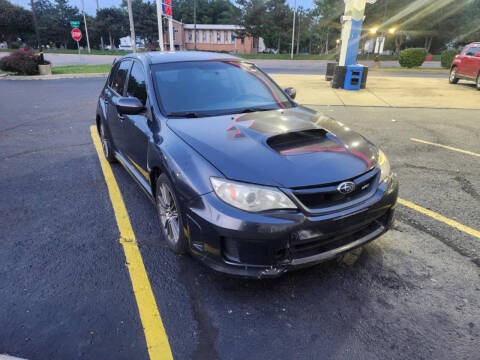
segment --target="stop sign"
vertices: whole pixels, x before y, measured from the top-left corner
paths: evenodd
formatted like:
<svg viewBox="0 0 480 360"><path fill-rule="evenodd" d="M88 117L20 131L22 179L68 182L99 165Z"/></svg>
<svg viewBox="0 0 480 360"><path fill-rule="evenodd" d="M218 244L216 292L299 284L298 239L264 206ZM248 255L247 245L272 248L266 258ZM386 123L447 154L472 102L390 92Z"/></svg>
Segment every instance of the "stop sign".
<svg viewBox="0 0 480 360"><path fill-rule="evenodd" d="M82 37L82 33L81 32L78 28L74 28L74 30L73 28L71 32L72 38L76 41L80 41Z"/></svg>

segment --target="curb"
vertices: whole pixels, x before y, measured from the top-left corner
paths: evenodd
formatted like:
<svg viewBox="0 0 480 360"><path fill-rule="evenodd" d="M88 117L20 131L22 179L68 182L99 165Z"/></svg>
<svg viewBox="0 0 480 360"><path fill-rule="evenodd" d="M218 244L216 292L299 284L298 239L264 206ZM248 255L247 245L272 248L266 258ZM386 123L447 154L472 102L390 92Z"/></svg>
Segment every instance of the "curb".
<svg viewBox="0 0 480 360"><path fill-rule="evenodd" d="M67 74L45 75L21 76L16 76L8 75L0 76L0 79L5 80L44 80L67 79L85 78L102 77L107 77L109 73L78 73L76 74Z"/></svg>

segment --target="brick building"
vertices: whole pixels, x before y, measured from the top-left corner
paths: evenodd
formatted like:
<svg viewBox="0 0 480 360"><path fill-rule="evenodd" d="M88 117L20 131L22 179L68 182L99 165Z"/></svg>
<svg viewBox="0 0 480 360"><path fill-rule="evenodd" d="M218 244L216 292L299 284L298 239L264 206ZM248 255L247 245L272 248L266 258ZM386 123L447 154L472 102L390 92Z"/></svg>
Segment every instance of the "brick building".
<svg viewBox="0 0 480 360"><path fill-rule="evenodd" d="M211 51L237 53L255 53L259 52L259 40L248 36L241 38L236 37L236 31L244 29L240 26L234 25L204 24L196 24L196 34L197 50L206 51ZM186 24L173 20L174 42L176 50L194 50L194 24ZM164 34L165 49L169 49L169 35L167 30Z"/></svg>

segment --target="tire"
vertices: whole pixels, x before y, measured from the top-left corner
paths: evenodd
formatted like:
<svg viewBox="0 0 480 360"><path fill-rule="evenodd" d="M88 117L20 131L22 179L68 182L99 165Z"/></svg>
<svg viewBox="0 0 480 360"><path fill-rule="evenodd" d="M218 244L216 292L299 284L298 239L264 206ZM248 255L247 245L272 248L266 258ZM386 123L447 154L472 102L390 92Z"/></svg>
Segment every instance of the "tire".
<svg viewBox="0 0 480 360"><path fill-rule="evenodd" d="M479 90L480 92L480 72L477 76L476 81L476 86L477 90Z"/></svg>
<svg viewBox="0 0 480 360"><path fill-rule="evenodd" d="M450 84L457 84L459 80L460 79L456 77L456 73L457 69L455 65L451 70L450 72L449 81Z"/></svg>
<svg viewBox="0 0 480 360"><path fill-rule="evenodd" d="M155 190L155 200L157 213L163 237L172 251L177 254L182 254L186 252L188 248L187 240L183 230L183 219L178 200L171 184L166 174L162 174L156 179Z"/></svg>
<svg viewBox="0 0 480 360"><path fill-rule="evenodd" d="M102 144L102 148L106 159L109 163L113 163L117 162L116 158L115 158L113 149L110 141L104 127L103 122L100 122L100 126L99 130L100 138Z"/></svg>

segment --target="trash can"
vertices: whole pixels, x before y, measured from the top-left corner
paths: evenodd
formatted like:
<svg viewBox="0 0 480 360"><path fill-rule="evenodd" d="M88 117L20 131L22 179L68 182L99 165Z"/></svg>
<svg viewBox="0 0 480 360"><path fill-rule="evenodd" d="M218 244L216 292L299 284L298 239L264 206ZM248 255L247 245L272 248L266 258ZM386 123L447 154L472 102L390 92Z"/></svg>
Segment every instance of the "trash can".
<svg viewBox="0 0 480 360"><path fill-rule="evenodd" d="M327 63L327 66L325 78L326 81L331 81L333 78L335 70L335 67L339 64L335 62L329 62L331 63Z"/></svg>
<svg viewBox="0 0 480 360"><path fill-rule="evenodd" d="M344 87L345 90L360 90L362 83L363 70L363 66L359 65L347 65L346 68Z"/></svg>

